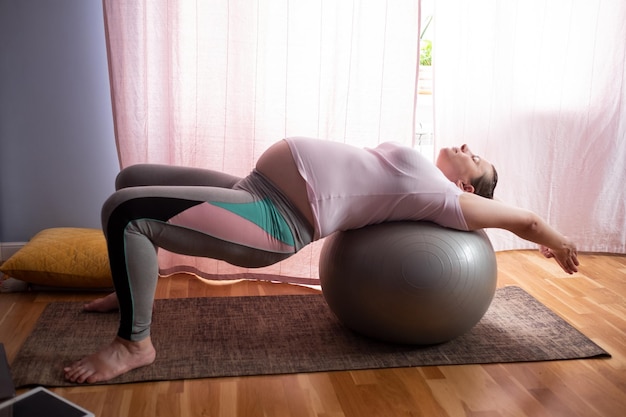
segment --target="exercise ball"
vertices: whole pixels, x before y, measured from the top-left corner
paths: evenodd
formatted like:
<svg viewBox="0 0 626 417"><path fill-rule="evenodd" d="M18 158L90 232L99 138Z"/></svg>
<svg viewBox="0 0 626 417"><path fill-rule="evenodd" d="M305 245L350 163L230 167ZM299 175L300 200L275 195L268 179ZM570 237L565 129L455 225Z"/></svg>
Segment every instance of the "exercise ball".
<svg viewBox="0 0 626 417"><path fill-rule="evenodd" d="M432 222L390 222L347 231L337 232L325 239L320 256L319 270L322 292L331 310L344 325L361 334L384 341L405 344L429 345L448 341L467 332L484 316L495 294L497 275L496 257L492 245L484 231L467 232L444 228Z"/></svg>

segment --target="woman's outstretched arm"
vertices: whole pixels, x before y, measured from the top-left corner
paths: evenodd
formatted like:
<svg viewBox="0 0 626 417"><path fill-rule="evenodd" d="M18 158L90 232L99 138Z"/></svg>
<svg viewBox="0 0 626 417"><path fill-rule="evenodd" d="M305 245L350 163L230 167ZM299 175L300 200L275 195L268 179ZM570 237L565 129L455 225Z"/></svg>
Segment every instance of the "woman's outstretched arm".
<svg viewBox="0 0 626 417"><path fill-rule="evenodd" d="M575 244L552 227L536 214L530 211L512 206L499 201L488 199L469 193L465 193L460 196L461 208L467 224L470 230L486 228L499 228L507 230L526 240L539 244L542 253L549 258L554 258L564 271L570 274L577 272L579 263Z"/></svg>

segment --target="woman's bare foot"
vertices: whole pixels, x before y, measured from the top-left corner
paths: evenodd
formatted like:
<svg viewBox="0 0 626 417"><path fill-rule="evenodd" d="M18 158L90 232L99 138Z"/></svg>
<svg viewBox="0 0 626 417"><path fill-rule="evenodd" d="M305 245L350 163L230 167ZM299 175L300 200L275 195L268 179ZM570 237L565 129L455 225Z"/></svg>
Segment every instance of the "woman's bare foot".
<svg viewBox="0 0 626 417"><path fill-rule="evenodd" d="M108 346L99 351L76 362L69 366L64 368L65 379L71 382L80 383L92 383L106 381L125 373L133 369L148 365L154 362L156 353L151 341L150 337L137 342L128 341L117 337Z"/></svg>
<svg viewBox="0 0 626 417"><path fill-rule="evenodd" d="M83 306L84 311L93 312L98 312L105 313L118 310L119 306L117 296L115 292L114 292L106 296L99 298L88 303Z"/></svg>

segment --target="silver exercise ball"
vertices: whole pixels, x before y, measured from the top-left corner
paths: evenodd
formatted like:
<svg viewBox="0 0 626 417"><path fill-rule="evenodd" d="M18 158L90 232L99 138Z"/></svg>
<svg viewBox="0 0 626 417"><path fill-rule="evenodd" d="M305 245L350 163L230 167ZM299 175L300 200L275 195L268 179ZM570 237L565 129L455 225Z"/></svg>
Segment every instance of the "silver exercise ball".
<svg viewBox="0 0 626 417"><path fill-rule="evenodd" d="M483 231L467 232L444 228L429 222L389 222L334 234L326 238L321 253L319 271L323 294L331 309L343 324L357 332L370 337L394 343L427 345L448 341L470 330L485 314L495 294L497 275L496 257L489 239Z"/></svg>

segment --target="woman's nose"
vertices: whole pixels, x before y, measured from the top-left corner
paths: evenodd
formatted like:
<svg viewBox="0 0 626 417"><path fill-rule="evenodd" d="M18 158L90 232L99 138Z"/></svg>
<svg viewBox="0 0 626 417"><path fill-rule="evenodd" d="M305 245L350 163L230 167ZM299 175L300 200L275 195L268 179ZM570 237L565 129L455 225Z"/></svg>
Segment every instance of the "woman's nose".
<svg viewBox="0 0 626 417"><path fill-rule="evenodd" d="M463 144L460 149L461 149L462 152L469 152L469 148L467 144Z"/></svg>

